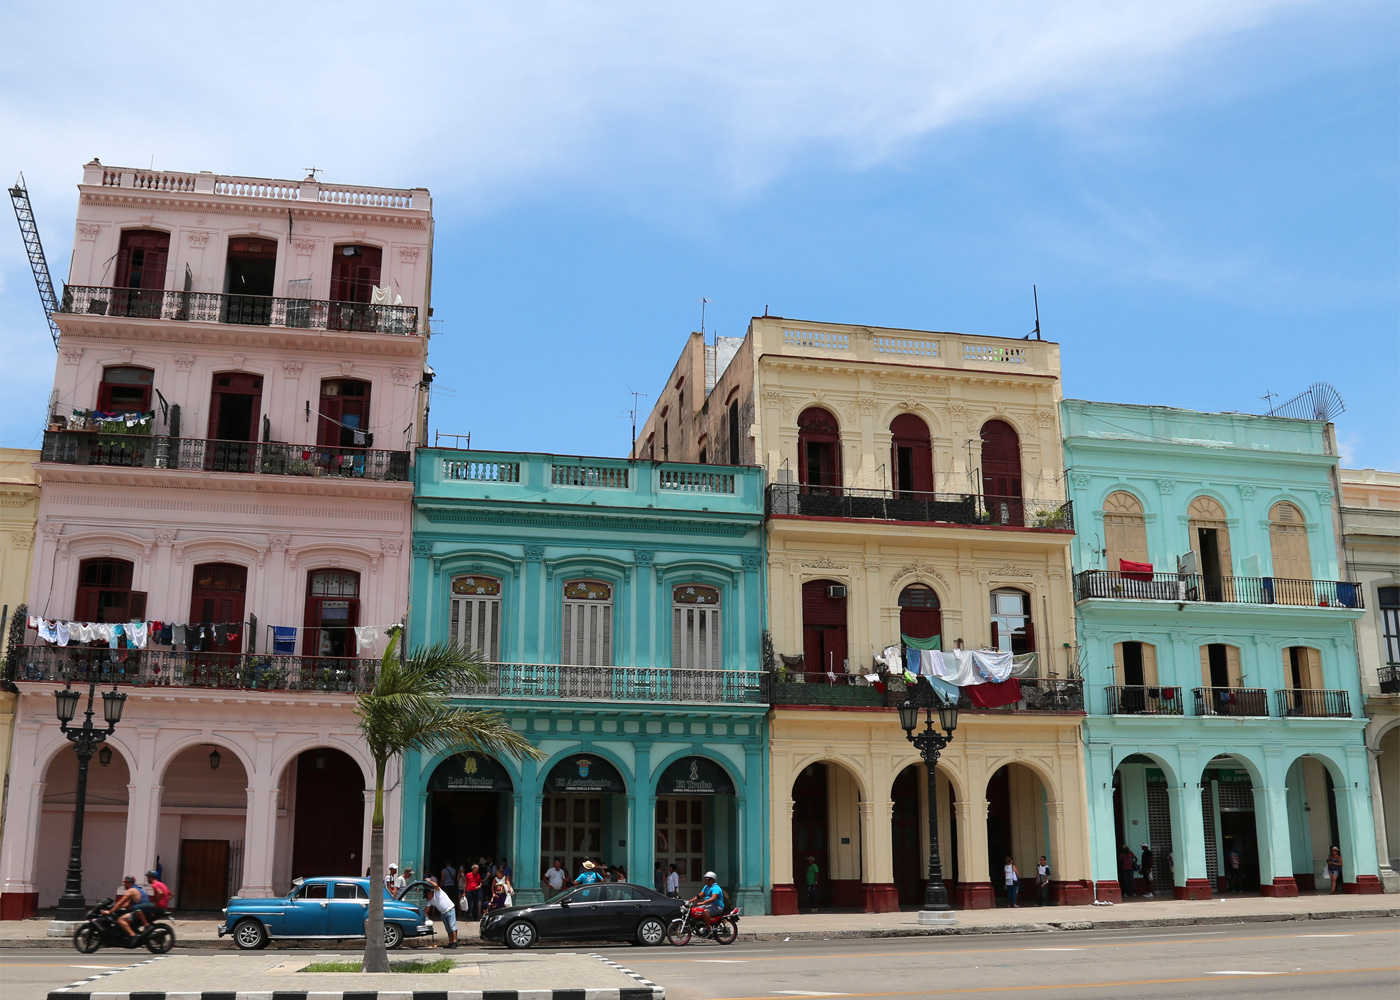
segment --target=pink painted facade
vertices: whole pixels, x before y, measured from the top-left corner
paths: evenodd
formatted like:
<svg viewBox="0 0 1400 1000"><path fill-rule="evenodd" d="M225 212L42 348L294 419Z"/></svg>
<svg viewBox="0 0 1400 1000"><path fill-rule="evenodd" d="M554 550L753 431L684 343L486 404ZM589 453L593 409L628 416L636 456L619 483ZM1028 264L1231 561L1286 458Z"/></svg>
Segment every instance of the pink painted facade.
<svg viewBox="0 0 1400 1000"><path fill-rule="evenodd" d="M61 303L59 356L39 471L43 474L29 613L64 621L208 623L220 633L200 651L152 642L143 650L47 646L32 630L16 677L19 697L0 877L0 918L16 918L54 904L63 888L76 766L54 718L51 691L66 678L117 679L131 695L108 765L92 764L88 799L84 889L89 899L106 894L124 872L144 872L159 855L179 906L196 907L230 889L253 895L285 888L294 875L364 872L369 840L364 788L373 775L354 728L353 691L367 683L384 640L365 646L351 627L399 623L407 607L413 450L425 434L427 325L432 249L431 199L427 191L111 168L94 161L84 168L70 272ZM273 625L298 629L289 645L274 647Z"/></svg>

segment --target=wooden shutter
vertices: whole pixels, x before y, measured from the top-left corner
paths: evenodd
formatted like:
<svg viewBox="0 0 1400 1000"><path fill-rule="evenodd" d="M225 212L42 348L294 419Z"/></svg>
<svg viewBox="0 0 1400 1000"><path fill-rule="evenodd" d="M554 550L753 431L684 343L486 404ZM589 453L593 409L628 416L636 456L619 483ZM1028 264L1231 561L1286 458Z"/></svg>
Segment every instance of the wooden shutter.
<svg viewBox="0 0 1400 1000"><path fill-rule="evenodd" d="M720 658L720 617L719 608L677 604L673 608L673 646L672 667L701 669L719 669L721 665Z"/></svg>
<svg viewBox="0 0 1400 1000"><path fill-rule="evenodd" d="M1209 644L1204 644L1198 647L1200 661L1202 686L1208 688L1213 687L1211 680L1211 674L1209 654Z"/></svg>
<svg viewBox="0 0 1400 1000"><path fill-rule="evenodd" d="M1240 652L1239 646L1226 645L1227 662L1231 687L1236 688L1242 687L1242 674Z"/></svg>
<svg viewBox="0 0 1400 1000"><path fill-rule="evenodd" d="M1144 683L1149 686L1158 686L1158 678L1155 645L1144 642L1140 645L1142 649L1142 663Z"/></svg>
<svg viewBox="0 0 1400 1000"><path fill-rule="evenodd" d="M1291 503L1281 502L1274 505L1270 513L1270 536L1273 576L1285 580L1306 580L1311 578L1312 572L1308 545L1306 524L1299 509Z"/></svg>
<svg viewBox="0 0 1400 1000"><path fill-rule="evenodd" d="M453 642L463 649L478 650L489 662L497 662L500 658L500 642L499 638L501 603L500 597L480 597L460 596L452 598L450 632Z"/></svg>
<svg viewBox="0 0 1400 1000"><path fill-rule="evenodd" d="M564 604L562 662L566 664L601 666L612 666L612 602L599 600L577 601L566 600Z"/></svg>
<svg viewBox="0 0 1400 1000"><path fill-rule="evenodd" d="M1126 685L1125 667L1123 653L1123 643L1119 642L1114 644L1113 649L1113 659L1115 680L1115 684L1119 686Z"/></svg>

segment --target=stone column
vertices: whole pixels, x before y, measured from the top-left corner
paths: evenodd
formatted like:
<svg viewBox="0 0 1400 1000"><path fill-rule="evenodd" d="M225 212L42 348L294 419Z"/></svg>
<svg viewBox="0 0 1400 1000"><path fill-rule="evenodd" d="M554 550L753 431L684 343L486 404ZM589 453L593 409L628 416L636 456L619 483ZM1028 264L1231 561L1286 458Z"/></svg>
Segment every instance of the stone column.
<svg viewBox="0 0 1400 1000"><path fill-rule="evenodd" d="M955 820L958 826L959 860L958 868L961 880L954 890L955 907L965 909L991 908L995 905L993 888L989 878L986 822L988 813L988 804L984 796L980 795L971 801L955 801L954 806Z"/></svg>
<svg viewBox="0 0 1400 1000"><path fill-rule="evenodd" d="M898 912L898 893L893 882L892 859L889 848L891 843L890 835L893 807L893 802L887 799L882 802L864 801L859 802L863 907L866 912Z"/></svg>
<svg viewBox="0 0 1400 1000"><path fill-rule="evenodd" d="M278 787L271 776L256 774L250 777L247 793L247 814L245 827L244 870L242 882L238 895L244 897L264 897L273 895L272 875L273 845L275 841Z"/></svg>
<svg viewBox="0 0 1400 1000"><path fill-rule="evenodd" d="M1107 742L1088 745L1086 753L1087 795L1091 819L1090 874L1094 887L1094 899L1117 903L1121 901L1121 887L1117 879L1116 846L1111 832L1114 828L1112 785L1114 769L1112 761L1112 745ZM1052 872L1060 860L1051 858Z"/></svg>
<svg viewBox="0 0 1400 1000"><path fill-rule="evenodd" d="M1207 875L1203 816L1200 789L1195 782L1171 786L1168 790L1173 843L1174 880L1173 893L1176 899L1209 900L1212 895L1212 887ZM1164 859L1158 859L1157 865L1161 866Z"/></svg>
<svg viewBox="0 0 1400 1000"><path fill-rule="evenodd" d="M793 862L792 821L795 805L795 801L785 795L773 800L771 836L772 843L771 866L771 878L772 892L770 912L775 915L789 915L798 913L799 904L798 887L791 880L791 866Z"/></svg>
<svg viewBox="0 0 1400 1000"><path fill-rule="evenodd" d="M1264 751L1265 779L1266 785L1253 788L1259 857L1260 894L1267 896L1297 896L1298 888L1292 873L1292 855L1288 820L1286 779L1281 747L1265 747Z"/></svg>
<svg viewBox="0 0 1400 1000"><path fill-rule="evenodd" d="M153 867L156 855L163 786L155 783L154 776L147 772L137 772L128 786L128 803L125 854L123 870L140 878L142 874Z"/></svg>

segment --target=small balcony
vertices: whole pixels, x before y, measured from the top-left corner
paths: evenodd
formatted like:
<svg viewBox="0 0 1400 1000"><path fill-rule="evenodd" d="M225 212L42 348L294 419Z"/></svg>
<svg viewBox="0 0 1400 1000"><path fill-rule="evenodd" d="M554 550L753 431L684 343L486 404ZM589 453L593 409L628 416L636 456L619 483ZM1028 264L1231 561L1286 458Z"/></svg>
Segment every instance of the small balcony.
<svg viewBox="0 0 1400 1000"><path fill-rule="evenodd" d="M975 704L969 699L968 689L962 690L959 702L960 710L999 713L1083 713L1085 709L1083 683L1081 679L1065 678L1023 677L1018 679L1021 691L1021 700L1009 705L987 708Z"/></svg>
<svg viewBox="0 0 1400 1000"><path fill-rule="evenodd" d="M459 689L459 695L472 698L526 700L556 704L580 701L660 704L769 705L769 674L760 671L542 664L495 663L488 665L489 680Z"/></svg>
<svg viewBox="0 0 1400 1000"><path fill-rule="evenodd" d="M1391 695L1400 694L1400 665L1388 665L1379 668L1378 675L1380 690L1382 694Z"/></svg>
<svg viewBox="0 0 1400 1000"><path fill-rule="evenodd" d="M1109 715L1180 716L1184 714L1184 690L1180 688L1155 686L1132 686L1116 685L1107 688Z"/></svg>
<svg viewBox="0 0 1400 1000"><path fill-rule="evenodd" d="M1194 715L1202 716L1245 718L1269 716L1267 690L1260 688L1233 688L1212 687L1194 689Z"/></svg>
<svg viewBox="0 0 1400 1000"><path fill-rule="evenodd" d="M237 653L123 649L39 645L19 647L8 663L11 681L116 683L129 686L236 690L340 692L351 693L368 690L374 682L379 661L371 659Z"/></svg>
<svg viewBox="0 0 1400 1000"><path fill-rule="evenodd" d="M804 516L848 519L991 526L1032 529L1074 530L1072 502L966 494L952 494L790 484L772 484L767 487L766 512L769 516Z"/></svg>
<svg viewBox="0 0 1400 1000"><path fill-rule="evenodd" d="M841 707L894 708L909 696L907 686L897 679L881 691L858 675L838 674L834 677L824 674L807 674L800 682L794 679L778 681L773 685L773 707ZM998 714L1084 712L1083 682L1078 679L1018 677L1022 698L1015 703L994 708L985 708L974 704L963 689L959 702L960 711L1000 713Z"/></svg>
<svg viewBox="0 0 1400 1000"><path fill-rule="evenodd" d="M1361 588L1354 583L1339 581L1285 579L1268 577L1213 577L1200 574L1129 572L1090 570L1076 574L1076 600L1098 599L1151 600L1185 603L1222 603L1327 607L1359 609L1364 606Z"/></svg>
<svg viewBox="0 0 1400 1000"><path fill-rule="evenodd" d="M1284 689L1276 692L1279 716L1285 718L1350 718L1352 714L1348 692L1344 690L1298 689Z"/></svg>
<svg viewBox="0 0 1400 1000"><path fill-rule="evenodd" d="M117 317L145 320L156 320L409 336L418 334L418 309L410 306L202 292L66 285L58 311L63 314Z"/></svg>
<svg viewBox="0 0 1400 1000"><path fill-rule="evenodd" d="M164 469L226 473L304 476L383 481L408 481L410 474L409 452L262 442L245 442L135 435L114 435L96 431L64 431L45 431L40 460L59 464Z"/></svg>

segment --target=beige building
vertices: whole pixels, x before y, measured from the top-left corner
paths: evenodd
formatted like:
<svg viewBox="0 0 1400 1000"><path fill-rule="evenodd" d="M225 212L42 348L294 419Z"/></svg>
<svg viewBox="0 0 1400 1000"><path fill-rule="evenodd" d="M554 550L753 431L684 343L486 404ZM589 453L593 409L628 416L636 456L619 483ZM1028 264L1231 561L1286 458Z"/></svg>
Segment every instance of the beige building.
<svg viewBox="0 0 1400 1000"><path fill-rule="evenodd" d="M771 725L771 873L774 913L795 911L812 857L820 870L813 901L880 911L921 900L928 854L926 778L891 709L904 692L874 660L903 635L966 649L997 648L1019 654L1021 700L992 709L966 704L954 741L940 761L938 814L944 875L959 906L992 906L1008 854L1032 880L1038 856L1049 857L1058 901L1088 901L1090 894L1080 726L1084 703L1077 669L1069 545L1074 523L1061 478L1059 351L1052 343L760 317L742 339L691 336L637 441L635 457L764 466L768 469L769 618L776 677Z"/></svg>
<svg viewBox="0 0 1400 1000"><path fill-rule="evenodd" d="M0 449L0 608L4 608L4 628L0 632L0 649L8 650L9 624L16 610L26 599L32 562L38 508L39 486L34 464L40 457L38 450ZM0 692L0 772L8 786L9 765L16 700L7 683ZM4 836L4 813L0 810L0 844ZM1 802L5 790L0 790Z"/></svg>
<svg viewBox="0 0 1400 1000"><path fill-rule="evenodd" d="M1349 574L1364 589L1366 612L1356 624L1358 656L1368 724L1364 733L1370 762L1372 801L1381 879L1386 892L1400 892L1400 780L1400 473L1365 470L1340 470L1342 528Z"/></svg>

